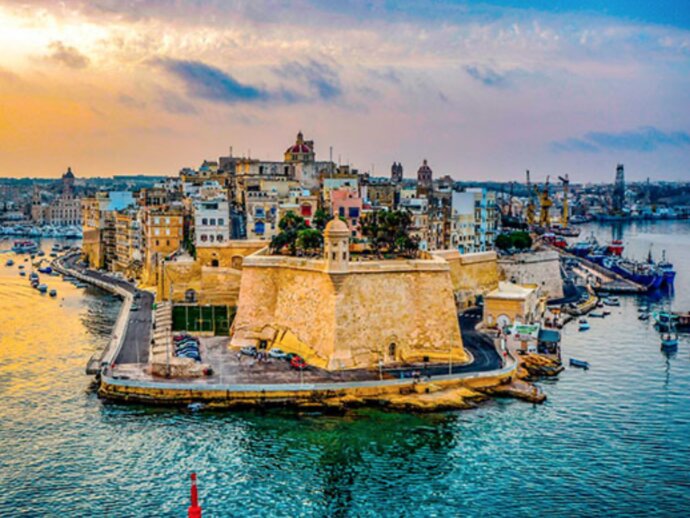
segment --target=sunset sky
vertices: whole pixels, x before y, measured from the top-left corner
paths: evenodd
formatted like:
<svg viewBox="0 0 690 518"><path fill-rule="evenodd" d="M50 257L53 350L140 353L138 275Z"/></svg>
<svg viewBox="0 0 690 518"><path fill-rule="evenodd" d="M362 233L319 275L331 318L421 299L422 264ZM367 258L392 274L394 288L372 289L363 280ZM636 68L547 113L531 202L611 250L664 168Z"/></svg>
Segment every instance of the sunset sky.
<svg viewBox="0 0 690 518"><path fill-rule="evenodd" d="M554 0L466 2L376 1L339 2L128 0L0 1L0 177L58 177L69 164L80 177L120 174L176 174L179 169L227 154L230 145L236 154L277 161L300 129L316 143L317 158L327 159L330 145L336 160L388 176L391 162L400 160L411 178L425 157L437 175L449 174L459 180L522 179L526 168L537 177L568 173L574 181L613 181L616 163L623 162L629 179L690 179L690 6L687 1L597 0L570 2Z"/></svg>

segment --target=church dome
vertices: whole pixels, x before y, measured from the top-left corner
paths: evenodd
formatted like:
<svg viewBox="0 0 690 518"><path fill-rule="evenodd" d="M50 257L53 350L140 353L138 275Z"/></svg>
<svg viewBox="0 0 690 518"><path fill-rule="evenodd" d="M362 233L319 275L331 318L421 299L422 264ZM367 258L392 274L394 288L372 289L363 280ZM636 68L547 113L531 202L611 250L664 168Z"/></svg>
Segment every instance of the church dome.
<svg viewBox="0 0 690 518"><path fill-rule="evenodd" d="M297 136L295 144L291 146L286 150L286 154L307 154L312 153L313 150L305 143L302 132L300 131Z"/></svg>
<svg viewBox="0 0 690 518"><path fill-rule="evenodd" d="M71 172L71 167L68 167L68 168L67 172L63 174L63 178L74 178L74 175L72 171Z"/></svg>

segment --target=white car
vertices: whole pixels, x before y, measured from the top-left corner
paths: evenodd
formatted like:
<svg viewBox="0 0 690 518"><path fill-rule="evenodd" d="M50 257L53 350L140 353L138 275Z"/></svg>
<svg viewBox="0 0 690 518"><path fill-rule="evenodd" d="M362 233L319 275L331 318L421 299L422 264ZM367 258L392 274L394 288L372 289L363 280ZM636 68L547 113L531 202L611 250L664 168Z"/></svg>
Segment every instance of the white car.
<svg viewBox="0 0 690 518"><path fill-rule="evenodd" d="M274 359L287 359L288 355L287 353L286 353L280 349L276 348L272 348L268 353L268 356Z"/></svg>

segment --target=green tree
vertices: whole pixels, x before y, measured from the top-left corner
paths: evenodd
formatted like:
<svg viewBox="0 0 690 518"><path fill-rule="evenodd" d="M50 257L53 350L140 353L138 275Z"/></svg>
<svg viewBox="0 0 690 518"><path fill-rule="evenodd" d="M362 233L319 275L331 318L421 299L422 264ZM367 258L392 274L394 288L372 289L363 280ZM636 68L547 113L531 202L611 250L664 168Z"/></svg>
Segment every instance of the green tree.
<svg viewBox="0 0 690 518"><path fill-rule="evenodd" d="M299 249L306 253L318 250L322 247L323 241L323 235L318 229L310 228L298 230L296 244Z"/></svg>
<svg viewBox="0 0 690 518"><path fill-rule="evenodd" d="M313 220L313 224L315 228L323 232L328 222L334 217L324 210L319 207L314 214Z"/></svg>
<svg viewBox="0 0 690 518"><path fill-rule="evenodd" d="M513 247L519 249L529 249L532 245L532 239L528 232L520 231L511 233L510 238Z"/></svg>
<svg viewBox="0 0 690 518"><path fill-rule="evenodd" d="M280 232L272 238L270 245L272 253L279 253L287 246L291 255L296 255L297 247L297 240L299 231L308 228L303 218L289 211L279 222L279 226Z"/></svg>
<svg viewBox="0 0 690 518"><path fill-rule="evenodd" d="M511 247L512 245L512 241L509 235L505 234L501 234L497 236L495 241L495 245L498 249L505 250Z"/></svg>

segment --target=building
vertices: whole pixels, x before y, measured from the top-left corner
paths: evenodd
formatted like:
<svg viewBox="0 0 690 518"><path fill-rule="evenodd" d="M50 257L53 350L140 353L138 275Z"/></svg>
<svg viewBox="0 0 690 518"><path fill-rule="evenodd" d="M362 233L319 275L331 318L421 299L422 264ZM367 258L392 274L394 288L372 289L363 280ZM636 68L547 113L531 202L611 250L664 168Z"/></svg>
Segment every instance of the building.
<svg viewBox="0 0 690 518"><path fill-rule="evenodd" d="M76 177L68 166L68 170L62 175L60 191L59 195L53 199L49 204L42 203L40 187L35 184L32 196L31 211L31 218L33 223L37 225L70 226L77 225L81 225L82 219L82 215L81 200L75 196L74 182Z"/></svg>
<svg viewBox="0 0 690 518"><path fill-rule="evenodd" d="M135 201L130 191L112 191L98 193L93 197L82 199L82 227L83 233L82 256L92 268L110 268L115 261L116 245L115 217L114 213L135 205Z"/></svg>
<svg viewBox="0 0 690 518"><path fill-rule="evenodd" d="M391 182L398 184L402 183L403 179L403 166L399 163L394 162L391 168Z"/></svg>
<svg viewBox="0 0 690 518"><path fill-rule="evenodd" d="M305 141L301 130L297 135L295 144L287 148L284 154L284 161L288 163L303 162L312 162L315 160L314 145L314 141Z"/></svg>
<svg viewBox="0 0 690 518"><path fill-rule="evenodd" d="M366 184L366 198L373 207L377 208L384 207L390 210L394 210L398 207L400 199L400 191L399 184L388 181L375 181L372 179Z"/></svg>
<svg viewBox="0 0 690 518"><path fill-rule="evenodd" d="M474 195L475 217L475 231L474 252L480 252L493 250L494 246L499 216L496 207L496 193L483 188L469 188L465 191Z"/></svg>
<svg viewBox="0 0 690 518"><path fill-rule="evenodd" d="M270 255L266 249L245 257L243 262L238 309L233 325L231 345L236 348L252 345L260 349L278 347L285 351L300 354L309 364L333 371L360 368L370 369L415 363L463 364L470 360L463 347L456 311L448 262L432 257L410 261L352 261L349 252L350 228L339 219L334 219L326 226L323 258L313 259Z"/></svg>
<svg viewBox="0 0 690 518"><path fill-rule="evenodd" d="M194 226L194 243L196 247L214 243L223 243L229 241L231 236L230 221L230 213L229 202L225 199L218 197L214 199L199 200L193 201Z"/></svg>
<svg viewBox="0 0 690 518"><path fill-rule="evenodd" d="M424 158L422 166L418 169L417 176L417 197L420 198L425 197L429 197L432 191L433 183L433 173L430 167L429 167L426 159Z"/></svg>
<svg viewBox="0 0 690 518"><path fill-rule="evenodd" d="M509 327L518 322L524 324L531 324L539 321L543 312L543 302L539 296L539 289L537 285L519 285L508 282L499 282L499 287L484 296L484 321L487 326L503 328Z"/></svg>
<svg viewBox="0 0 690 518"><path fill-rule="evenodd" d="M343 219L347 224L352 238L362 238L360 217L362 213L362 199L358 194L347 188L343 188L330 192L331 205L330 209L332 215L336 218Z"/></svg>
<svg viewBox="0 0 690 518"><path fill-rule="evenodd" d="M453 191L451 199L450 231L449 248L455 249L462 253L470 253L475 251L474 247L475 243L475 197L473 193Z"/></svg>
<svg viewBox="0 0 690 518"><path fill-rule="evenodd" d="M266 240L270 241L278 232L278 219L279 205L278 196L274 193L270 193L263 191L256 192L248 192L246 200L247 238L251 240Z"/></svg>
<svg viewBox="0 0 690 518"><path fill-rule="evenodd" d="M113 269L124 273L127 277L138 278L141 274L141 269L143 264L142 257L141 225L138 219L138 210L134 209L125 209L114 214L115 234L115 260L113 265Z"/></svg>
<svg viewBox="0 0 690 518"><path fill-rule="evenodd" d="M180 249L184 238L184 213L182 206L165 208L149 207L142 209L142 242L144 247L143 254L143 265L142 282L147 285L158 285L159 265L166 257Z"/></svg>

